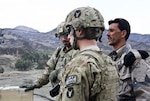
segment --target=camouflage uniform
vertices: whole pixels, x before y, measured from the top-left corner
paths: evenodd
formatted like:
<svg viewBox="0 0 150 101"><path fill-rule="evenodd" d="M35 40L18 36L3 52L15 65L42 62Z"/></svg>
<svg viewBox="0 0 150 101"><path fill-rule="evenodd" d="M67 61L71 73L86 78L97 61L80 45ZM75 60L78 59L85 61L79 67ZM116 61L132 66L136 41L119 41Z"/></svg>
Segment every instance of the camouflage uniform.
<svg viewBox="0 0 150 101"><path fill-rule="evenodd" d="M56 37L60 38L60 39L64 46L60 48L57 48L56 50L51 57L47 62L47 66L42 76L37 79L33 84L24 84L19 87L21 88L25 88L25 92L26 91L34 90L35 88L39 88L43 86L44 85L48 84L50 81L53 87L54 86L60 82L61 78L60 76L59 78L59 74L61 74L61 71L66 64L67 63L78 53L78 51L73 49L71 46L70 42L69 41L68 34L68 30L67 30L64 22L61 22L57 27L57 29L55 35ZM53 96L56 94L51 94L51 96ZM56 92L59 93L59 90ZM54 90L55 92L55 89Z"/></svg>
<svg viewBox="0 0 150 101"><path fill-rule="evenodd" d="M80 53L65 66L65 72L63 72L63 76L60 92L58 97L58 101L115 101L118 99L116 99L118 84L118 75L116 70L116 66L114 62L107 56L101 51L100 51L98 47L94 49L93 50L93 47L86 50L81 51Z"/></svg>
<svg viewBox="0 0 150 101"><path fill-rule="evenodd" d="M133 50L129 44L127 44L125 45L116 51L117 53L116 55L111 53L110 57L111 56L113 60L115 60L118 66L118 69L120 78L119 93L119 97L118 101L150 101L150 100L148 100L150 97L150 79L149 80L150 75L150 71L148 71L144 73L142 73L142 69L143 71L147 71L143 69L147 68L148 65L145 63L143 59L141 59L140 54L134 50ZM130 67L125 67L125 65L123 65L124 61L124 57L129 51L133 51L133 53L135 53L137 59L135 63ZM144 95L146 94L147 97L144 98ZM145 83L144 85L139 83L142 83L140 82ZM148 92L147 95L145 92ZM144 91L145 94L143 94ZM147 78L148 80L145 79ZM143 85L143 89L142 87ZM147 90L144 90L145 89Z"/></svg>
<svg viewBox="0 0 150 101"><path fill-rule="evenodd" d="M78 52L70 47L70 49L66 50L66 47L60 47L62 48L57 48L53 55L51 57L47 62L47 66L49 67L46 67L46 69L41 77L36 80L35 84L39 87L40 87L49 83L49 76L52 71L60 69L64 67L66 63L70 61L77 53ZM55 82L58 83L58 82L59 81Z"/></svg>
<svg viewBox="0 0 150 101"><path fill-rule="evenodd" d="M137 58L133 65L132 69L133 67L133 69L131 73L132 82L133 84L133 88L135 96L136 101L150 101L150 62L149 64L147 60L149 59L148 57L146 60Z"/></svg>
<svg viewBox="0 0 150 101"><path fill-rule="evenodd" d="M101 39L102 33L104 30L104 20L102 16L98 10L94 8L90 7L81 7L76 9L75 9L69 13L65 21L65 23L69 33L70 42L74 49L80 49L80 50L79 54L68 63L67 64L63 70L62 75L62 79L60 85L60 90L59 94L57 98L57 101L116 101L117 99L116 95L117 95L118 80L118 76L116 68L116 64L112 61L112 59L103 53L99 48L96 43L98 39Z"/></svg>
<svg viewBox="0 0 150 101"><path fill-rule="evenodd" d="M58 75L62 69L66 64L67 63L77 54L77 50L75 50L71 47L68 37L67 39L68 32L67 28L66 30L65 22L61 22L57 27L55 35L56 37L60 38L60 39L64 45L63 47L60 47L56 49L56 50L51 57L47 62L47 66L45 71L43 75L39 78L36 80L35 84L37 87L41 87L41 86L46 84L50 81L52 85L53 86L59 83L61 78L62 77L58 77Z"/></svg>

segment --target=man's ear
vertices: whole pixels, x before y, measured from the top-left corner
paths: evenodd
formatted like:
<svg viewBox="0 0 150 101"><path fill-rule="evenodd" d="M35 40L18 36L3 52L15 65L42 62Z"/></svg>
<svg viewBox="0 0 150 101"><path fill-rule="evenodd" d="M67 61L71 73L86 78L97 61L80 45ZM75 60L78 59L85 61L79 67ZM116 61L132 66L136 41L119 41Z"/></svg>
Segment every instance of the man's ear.
<svg viewBox="0 0 150 101"><path fill-rule="evenodd" d="M120 33L122 34L122 38L125 38L127 33L127 32L128 31L124 30Z"/></svg>

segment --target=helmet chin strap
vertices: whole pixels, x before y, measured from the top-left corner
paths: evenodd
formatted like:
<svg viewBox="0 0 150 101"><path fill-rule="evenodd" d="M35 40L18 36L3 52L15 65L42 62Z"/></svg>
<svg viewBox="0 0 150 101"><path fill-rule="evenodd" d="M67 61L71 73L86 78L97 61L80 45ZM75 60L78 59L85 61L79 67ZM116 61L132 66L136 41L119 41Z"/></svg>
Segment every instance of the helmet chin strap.
<svg viewBox="0 0 150 101"><path fill-rule="evenodd" d="M77 39L76 34L74 29L72 29L73 31L74 40L73 43L73 47L72 45L73 49L75 49L76 50L80 48L78 47L77 46Z"/></svg>
<svg viewBox="0 0 150 101"><path fill-rule="evenodd" d="M72 47L76 50L80 48L78 47L77 46L77 38L74 37L74 39L73 46Z"/></svg>

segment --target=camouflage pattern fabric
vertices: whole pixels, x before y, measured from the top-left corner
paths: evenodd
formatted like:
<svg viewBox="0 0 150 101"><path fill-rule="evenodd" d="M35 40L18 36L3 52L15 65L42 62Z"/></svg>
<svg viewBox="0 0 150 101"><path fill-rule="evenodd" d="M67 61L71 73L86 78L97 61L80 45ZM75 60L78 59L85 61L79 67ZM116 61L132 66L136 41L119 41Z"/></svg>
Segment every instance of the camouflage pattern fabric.
<svg viewBox="0 0 150 101"><path fill-rule="evenodd" d="M67 34L68 34L68 30L66 29L65 22L61 22L57 27L56 31L55 36L60 38L60 36Z"/></svg>
<svg viewBox="0 0 150 101"><path fill-rule="evenodd" d="M117 99L116 94L117 96L118 80L118 76L115 63L113 62L111 58L106 55L102 53L102 51L101 51L86 50L82 51L65 66L64 70L63 74L62 72L63 77L61 81L61 85L60 92L57 98L57 101L116 101Z"/></svg>
<svg viewBox="0 0 150 101"><path fill-rule="evenodd" d="M132 51L134 52L130 45L128 44L126 44L118 50L117 49L117 53L116 57L111 54L112 59L116 60L117 66L118 64L118 69L120 78L119 91L119 97L118 101L150 101L149 99L150 97L150 82L149 78L150 73L148 69L149 66L143 59L139 58L136 61L133 66L129 67L126 67L123 65L124 61L124 57L128 52ZM113 58L114 56L115 58L115 59ZM139 57L138 55L137 57Z"/></svg>
<svg viewBox="0 0 150 101"><path fill-rule="evenodd" d="M73 58L74 58L74 57L77 53L77 51L71 48L68 50L65 49L65 47L60 47L62 48L57 48L56 50L51 57L47 62L47 67L46 67L44 72L43 75L36 80L35 83L38 87L43 87L41 86L45 85L49 83L49 77L51 72L55 70L57 70L63 68L66 64L67 63ZM56 85L54 84L60 81L58 79L57 82L51 84L54 85Z"/></svg>
<svg viewBox="0 0 150 101"><path fill-rule="evenodd" d="M150 64L146 62L146 61L142 59L141 61L141 59L137 59L135 63L134 64L135 67L134 68L132 72L133 87L135 95L136 101L150 101Z"/></svg>

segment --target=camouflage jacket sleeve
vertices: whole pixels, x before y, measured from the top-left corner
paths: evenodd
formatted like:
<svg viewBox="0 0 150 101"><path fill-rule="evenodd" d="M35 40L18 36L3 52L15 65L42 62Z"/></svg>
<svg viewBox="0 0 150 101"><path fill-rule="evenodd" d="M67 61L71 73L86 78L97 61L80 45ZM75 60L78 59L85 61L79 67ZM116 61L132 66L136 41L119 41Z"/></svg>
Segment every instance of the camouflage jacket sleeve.
<svg viewBox="0 0 150 101"><path fill-rule="evenodd" d="M139 59L140 60L136 60L133 66L134 68L131 74L132 76L132 78L133 88L136 100L139 101L142 99L143 101L146 100L144 101L149 101L150 97L150 65L147 60Z"/></svg>
<svg viewBox="0 0 150 101"><path fill-rule="evenodd" d="M57 50L56 48L56 50L51 57L47 62L46 65L47 63L47 68L46 66L44 72L35 82L35 84L39 87L43 87L41 86L45 85L49 83L49 76L52 70L53 71L55 68L56 63L57 59L57 56L60 49L59 47Z"/></svg>

